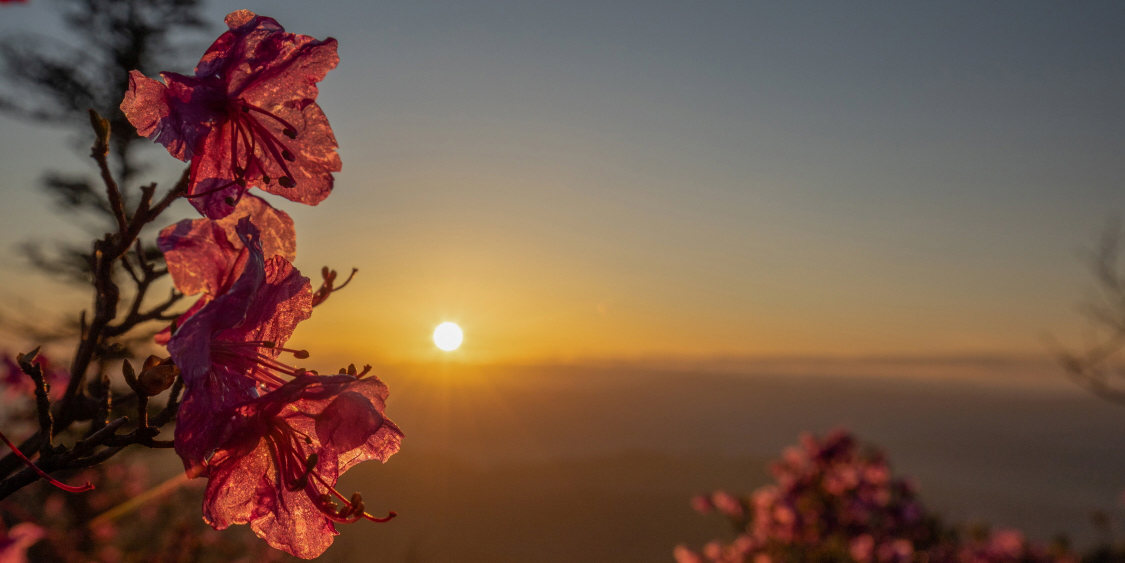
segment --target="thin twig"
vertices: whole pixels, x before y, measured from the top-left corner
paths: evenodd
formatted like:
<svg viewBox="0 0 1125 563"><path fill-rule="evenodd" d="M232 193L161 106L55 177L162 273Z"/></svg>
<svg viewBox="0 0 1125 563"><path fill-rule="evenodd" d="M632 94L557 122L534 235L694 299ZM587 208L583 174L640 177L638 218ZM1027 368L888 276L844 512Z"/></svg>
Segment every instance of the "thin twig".
<svg viewBox="0 0 1125 563"><path fill-rule="evenodd" d="M22 371L32 379L34 383L40 433L47 438L41 445L41 450L50 448L53 435L53 422L48 391L48 385L45 379L41 366L33 363L41 348L37 347L32 351L26 354L17 355L17 362Z"/></svg>
<svg viewBox="0 0 1125 563"><path fill-rule="evenodd" d="M127 222L124 209L124 205L119 188L109 168L108 159L110 123L91 108L89 114L92 126L96 135L95 142L91 150L91 157L97 162L114 217L118 225L118 231L123 234L126 230Z"/></svg>

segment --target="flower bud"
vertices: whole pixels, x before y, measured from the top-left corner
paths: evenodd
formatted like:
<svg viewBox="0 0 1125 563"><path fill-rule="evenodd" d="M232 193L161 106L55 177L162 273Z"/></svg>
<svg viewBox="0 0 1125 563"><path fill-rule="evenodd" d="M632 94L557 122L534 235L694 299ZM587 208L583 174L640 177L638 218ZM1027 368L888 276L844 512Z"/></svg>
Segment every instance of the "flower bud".
<svg viewBox="0 0 1125 563"><path fill-rule="evenodd" d="M172 364L170 358L164 359L151 354L142 365L140 375L135 375L133 367L126 359L123 363L122 370L128 384L136 393L147 397L156 395L170 387L179 373L179 368Z"/></svg>

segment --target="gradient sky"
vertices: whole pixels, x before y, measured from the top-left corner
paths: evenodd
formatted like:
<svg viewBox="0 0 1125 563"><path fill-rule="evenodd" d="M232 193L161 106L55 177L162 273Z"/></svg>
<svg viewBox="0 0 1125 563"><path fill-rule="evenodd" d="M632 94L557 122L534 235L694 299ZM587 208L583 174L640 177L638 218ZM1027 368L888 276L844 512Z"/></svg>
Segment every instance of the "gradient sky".
<svg viewBox="0 0 1125 563"><path fill-rule="evenodd" d="M441 358L428 337L434 326L449 319L465 328L465 345L452 357L473 363L780 355L879 355L1043 354L1045 334L1074 339L1085 325L1075 308L1092 287L1086 258L1110 218L1125 211L1125 33L1125 4L1106 2L780 3L718 2L413 2L402 5L358 1L276 2L210 3L217 37L225 12L244 7L276 18L292 32L339 39L341 63L322 83L320 102L334 127L344 165L333 196L315 209L278 201L298 222L298 267L313 273L322 265L361 269L356 283L324 306L300 330L298 340L317 352L385 363ZM21 267L11 248L20 240L72 232L33 190L34 179L49 165L77 171L90 166L65 148L67 135L0 118L0 157L5 203L0 209L4 295L49 309L86 301L48 298L53 288ZM0 11L0 33L52 28L48 1L36 0ZM175 175L170 156L152 151L168 179Z"/></svg>

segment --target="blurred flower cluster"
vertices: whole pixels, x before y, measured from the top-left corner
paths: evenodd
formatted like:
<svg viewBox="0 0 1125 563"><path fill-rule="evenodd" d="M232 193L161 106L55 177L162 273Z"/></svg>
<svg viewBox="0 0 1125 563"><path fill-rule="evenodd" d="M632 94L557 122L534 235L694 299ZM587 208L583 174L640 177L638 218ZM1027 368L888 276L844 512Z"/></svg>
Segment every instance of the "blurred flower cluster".
<svg viewBox="0 0 1125 563"><path fill-rule="evenodd" d="M65 501L56 496L41 499L42 513L13 514L0 563L22 559L19 551L41 532L58 561L134 561L136 551L106 517L88 518L137 493L140 479L118 466L91 470L130 445L176 449L188 478L206 477L202 518L216 530L243 523L274 548L305 558L319 557L337 536L336 524L368 520L383 523L396 515L373 516L360 493L346 496L335 488L341 475L360 462L387 459L399 449L403 432L384 414L388 388L365 367L348 366L325 376L290 362L308 359L309 352L284 347L299 323L352 278L336 284L336 272L323 267L319 290L294 265L297 234L291 217L248 191L253 188L308 205L316 205L330 195L341 164L334 135L317 102L318 84L338 63L336 40L288 33L276 20L243 9L226 15L227 28L203 54L192 76L164 71L158 80L132 69L119 110L138 133L164 146L170 155L189 164L180 182L159 201L153 200L155 184L142 188L141 200L131 210L108 164L112 124L91 109L90 116L96 139L91 155L97 161L106 187L105 203L118 228L96 242L88 274L95 288L94 316L80 315L79 346L70 370L58 370L35 349L5 364L5 395L35 407L17 418L39 430L18 445L0 433L12 452L0 461L0 500L42 477L63 492L92 494ZM136 370L126 355L116 357L131 394L116 397L107 372L86 383L88 366L111 359L114 340L151 321L170 323L154 340L167 348L167 355L150 355ZM197 561L187 543L215 540L170 531L180 524L166 522L162 528L140 533L138 540L165 555L151 561ZM167 268L154 265L138 236L181 196L204 216L166 226L156 241ZM175 286L168 301L145 310L145 291L166 274ZM129 307L120 307L120 271L136 285ZM72 487L50 476L50 472L75 472L88 483ZM178 314L170 308L186 295L200 295L194 305ZM69 447L52 443L59 436L70 438L81 426L87 434ZM168 391L165 409L150 417L149 402ZM175 419L174 441L155 439ZM113 418L124 402L136 416ZM126 435L117 432L132 421L137 427Z"/></svg>
<svg viewBox="0 0 1125 563"><path fill-rule="evenodd" d="M885 455L878 450L861 448L856 438L846 431L835 430L820 440L809 433L801 436L800 445L788 448L770 467L776 483L760 488L747 497L738 497L722 490L692 499L693 508L702 513L720 513L735 528L736 536L732 542L711 541L698 552L681 544L673 553L678 563L803 563L826 562L884 563L1066 563L1078 560L1060 547L1048 548L1031 543L1015 530L978 530L974 533L945 525L924 508L911 481L893 475Z"/></svg>
<svg viewBox="0 0 1125 563"><path fill-rule="evenodd" d="M73 563L269 563L295 560L261 542L246 530L235 533L219 533L203 523L191 505L197 503L201 492L196 484L178 479L166 486L149 489L151 456L147 458L108 463L83 470L74 477L95 484L96 490L81 495L67 494L51 487L32 487L21 491L15 501L0 505L0 516L7 527L6 539L0 539L0 562Z"/></svg>

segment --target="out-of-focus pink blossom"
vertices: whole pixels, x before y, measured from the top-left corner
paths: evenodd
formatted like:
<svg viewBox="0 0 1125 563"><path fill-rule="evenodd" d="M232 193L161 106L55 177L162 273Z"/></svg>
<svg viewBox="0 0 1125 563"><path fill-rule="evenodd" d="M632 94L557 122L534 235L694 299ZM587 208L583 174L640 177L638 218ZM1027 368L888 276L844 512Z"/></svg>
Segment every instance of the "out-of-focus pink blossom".
<svg viewBox="0 0 1125 563"><path fill-rule="evenodd" d="M740 518L745 512L742 502L736 497L724 491L715 491L711 497L711 503L719 512L731 518Z"/></svg>
<svg viewBox="0 0 1125 563"><path fill-rule="evenodd" d="M45 530L41 527L28 522L24 522L15 525L0 537L0 563L27 563L26 553L29 548L45 536Z"/></svg>
<svg viewBox="0 0 1125 563"><path fill-rule="evenodd" d="M196 67L194 76L162 72L163 83L132 70L129 87L120 109L141 134L165 146L171 155L191 163L188 196L196 208L208 218L227 216L251 186L312 206L327 198L333 186L332 173L341 170L336 141L327 120L316 102L317 84L338 62L335 39L320 40L287 32L274 20L242 9L225 17L229 29L213 43Z"/></svg>
<svg viewBox="0 0 1125 563"><path fill-rule="evenodd" d="M865 533L852 539L849 546L849 553L853 559L860 563L869 563L872 559L875 544L874 539L871 535Z"/></svg>
<svg viewBox="0 0 1125 563"><path fill-rule="evenodd" d="M679 544L673 550L673 556L677 563L704 563L703 557L699 554L693 551L685 545Z"/></svg>
<svg viewBox="0 0 1125 563"><path fill-rule="evenodd" d="M721 559L723 555L723 545L718 541L711 541L704 545L702 552L705 557L713 561L716 561Z"/></svg>
<svg viewBox="0 0 1125 563"><path fill-rule="evenodd" d="M1003 529L993 533L990 541L991 549L999 553L1012 557L1017 557L1024 548L1026 541L1022 533L1016 530L1008 529Z"/></svg>
<svg viewBox="0 0 1125 563"><path fill-rule="evenodd" d="M691 507L696 511L702 514L708 514L714 511L715 507L711 500L711 497L707 495L696 495L691 500Z"/></svg>
<svg viewBox="0 0 1125 563"><path fill-rule="evenodd" d="M912 482L892 475L886 457L879 451L863 449L852 435L839 429L822 438L803 433L799 446L785 449L781 458L769 465L777 482L754 491L747 499L748 514L723 512L740 533L729 545L708 544L701 554L714 563L804 563L810 561L853 561L859 563L1075 563L1075 558L1064 551L1051 552L1026 540L1019 532L1003 529L978 540L958 541L956 533L939 525L916 497L917 488ZM738 497L717 491L710 499L715 506ZM684 553L694 553L681 546Z"/></svg>
<svg viewBox="0 0 1125 563"><path fill-rule="evenodd" d="M15 360L15 355L4 352L3 357L3 363L0 367L0 384L3 394L9 396L31 396L34 392L35 385L31 377L24 373ZM69 381L69 372L50 359L44 354L40 352L31 363L39 366L42 370L46 382L48 386L48 397L53 400L62 396Z"/></svg>
<svg viewBox="0 0 1125 563"><path fill-rule="evenodd" d="M914 553L914 547L910 540L903 538L898 538L882 543L876 548L877 558L880 563L906 563L912 560Z"/></svg>

